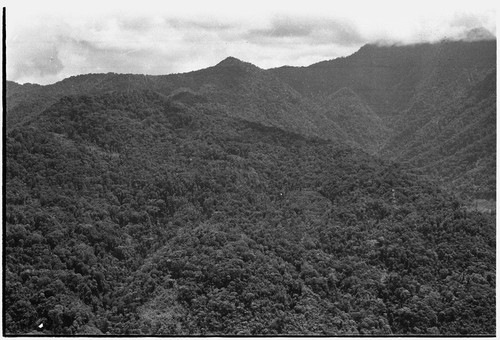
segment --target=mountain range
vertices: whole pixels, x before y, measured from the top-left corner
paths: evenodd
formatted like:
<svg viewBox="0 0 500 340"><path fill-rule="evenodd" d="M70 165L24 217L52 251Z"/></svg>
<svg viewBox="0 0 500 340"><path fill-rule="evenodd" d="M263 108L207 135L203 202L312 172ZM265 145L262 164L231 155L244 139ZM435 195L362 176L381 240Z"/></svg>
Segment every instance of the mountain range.
<svg viewBox="0 0 500 340"><path fill-rule="evenodd" d="M124 74L95 74L72 77L52 85L44 86L29 84L22 85L7 82L8 129L35 116L63 96L147 89L186 105L216 106L227 115L305 135L337 141L358 147L372 154L420 168L427 174L438 175L447 185L474 198L493 198L495 194L496 108L496 40L472 42L448 42L399 46L366 45L351 56L322 62L306 67L286 67L264 70L230 56L213 67L187 73L162 76L151 76Z"/></svg>
<svg viewBox="0 0 500 340"><path fill-rule="evenodd" d="M187 73L156 76L107 73L75 76L51 85L7 83L5 170L3 326L5 335L212 336L259 335L419 335L491 335L496 333L496 215L472 209L465 198L493 199L496 189L496 40L394 46L366 45L353 55L304 67L287 67L265 70L230 56L213 67Z"/></svg>

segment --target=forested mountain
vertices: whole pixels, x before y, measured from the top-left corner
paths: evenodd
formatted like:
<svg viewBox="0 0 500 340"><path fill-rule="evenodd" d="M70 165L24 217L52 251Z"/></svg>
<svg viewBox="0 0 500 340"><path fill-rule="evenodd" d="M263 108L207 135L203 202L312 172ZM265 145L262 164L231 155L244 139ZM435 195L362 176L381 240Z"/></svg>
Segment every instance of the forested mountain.
<svg viewBox="0 0 500 340"><path fill-rule="evenodd" d="M420 167L427 175L437 175L450 187L473 198L491 198L495 197L496 93L496 40L468 42L461 41L401 46L387 46L367 45L351 56L322 62L306 67L283 67L266 71L230 56L214 67L188 73L158 76L115 74L96 74L72 77L48 86L8 84L8 128L22 123L41 112L65 95L89 95L118 91L148 90L192 104L196 102L215 104L227 115L305 135L343 142L392 160L408 163L413 167ZM480 96L474 96L474 91L481 91Z"/></svg>
<svg viewBox="0 0 500 340"><path fill-rule="evenodd" d="M4 254L4 325L6 334L211 335L271 335L420 334L472 335L495 334L496 258L495 216L470 210L458 199L455 191L488 198L495 192L496 90L495 42L448 42L408 46L366 46L352 56L304 67L267 70L231 57L214 66L189 73L160 76L97 74L76 76L48 86L7 82L6 191Z"/></svg>
<svg viewBox="0 0 500 340"><path fill-rule="evenodd" d="M470 42L449 41L433 44L422 44L403 46L387 46L367 45L351 56L322 62L306 67L283 67L270 70L307 98L328 106L331 94L345 88L351 89L377 115L383 120L385 129L371 134L383 133L381 140L372 144L379 147L365 150L378 153L385 158L408 163L413 167L418 167L430 175L438 175L451 187L472 197L494 198L496 190L495 162L496 154L496 40ZM371 123L366 130L380 125Z"/></svg>
<svg viewBox="0 0 500 340"><path fill-rule="evenodd" d="M469 194L473 197L495 199L496 195L496 72L492 71L489 75L471 88L464 94L442 106L420 109L418 114L412 114L413 109L405 112L404 119L400 119L401 132L397 133L383 149L380 154L386 157L410 162L414 167L422 168L426 173L430 173L442 178L456 191Z"/></svg>
<svg viewBox="0 0 500 340"><path fill-rule="evenodd" d="M419 175L342 144L316 139L232 117L206 103L186 104L150 91L128 91L89 96L63 97L26 124L12 128L7 135L7 195L5 253L5 326L8 334L343 334L493 334L495 330L495 217L465 210L453 197Z"/></svg>
<svg viewBox="0 0 500 340"><path fill-rule="evenodd" d="M14 126L39 113L64 95L85 94L91 95L104 92L144 90L154 91L161 95L174 97L179 101L185 101L189 104L196 102L203 102L217 105L230 116L260 123L264 125L277 127L311 136L318 136L334 140L349 140L347 135L313 103L304 98L289 86L269 73L251 64L230 57L213 67L188 73L160 76L126 75L118 74L101 74L72 77L58 83L43 87L30 85L18 86L11 86L8 93L9 103L8 126Z"/></svg>
<svg viewBox="0 0 500 340"><path fill-rule="evenodd" d="M400 113L416 103L432 105L431 98L441 104L447 96L456 97L475 84L496 68L496 40L469 42L455 41L398 46L366 45L351 56L322 62L306 67L292 67L286 66L270 70L303 95L317 99L325 98L342 88L350 88L362 98L375 112L383 117ZM424 95L428 97L422 103Z"/></svg>

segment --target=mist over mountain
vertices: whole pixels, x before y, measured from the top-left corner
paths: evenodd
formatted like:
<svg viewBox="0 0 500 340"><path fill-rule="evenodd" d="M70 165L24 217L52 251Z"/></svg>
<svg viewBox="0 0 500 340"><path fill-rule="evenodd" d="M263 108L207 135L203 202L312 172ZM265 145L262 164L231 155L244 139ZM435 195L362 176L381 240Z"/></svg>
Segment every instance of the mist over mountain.
<svg viewBox="0 0 500 340"><path fill-rule="evenodd" d="M496 197L496 41L446 42L405 46L367 45L351 56L302 67L284 67L266 70L230 56L213 67L187 73L156 76L107 73L76 76L47 86L7 82L6 170L4 326L7 335L406 335L490 335L495 333L496 259L495 212L486 213L471 209L468 199Z"/></svg>

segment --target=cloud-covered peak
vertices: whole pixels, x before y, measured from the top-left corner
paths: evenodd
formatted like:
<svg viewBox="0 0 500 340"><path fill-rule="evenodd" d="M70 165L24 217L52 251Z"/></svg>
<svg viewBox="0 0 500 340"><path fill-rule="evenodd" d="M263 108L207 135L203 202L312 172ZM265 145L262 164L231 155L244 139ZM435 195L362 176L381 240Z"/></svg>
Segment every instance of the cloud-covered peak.
<svg viewBox="0 0 500 340"><path fill-rule="evenodd" d="M464 39L462 40L469 41L492 40L495 40L496 38L493 34L485 28L483 27L479 27L471 30L467 32Z"/></svg>

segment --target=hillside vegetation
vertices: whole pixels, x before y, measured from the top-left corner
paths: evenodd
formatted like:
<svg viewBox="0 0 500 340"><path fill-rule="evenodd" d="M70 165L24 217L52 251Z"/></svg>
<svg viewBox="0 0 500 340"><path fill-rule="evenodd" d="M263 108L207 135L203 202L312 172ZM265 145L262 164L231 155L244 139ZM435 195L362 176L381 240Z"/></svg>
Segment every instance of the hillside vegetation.
<svg viewBox="0 0 500 340"><path fill-rule="evenodd" d="M492 215L468 211L455 196L415 171L377 158L344 143L297 133L274 126L278 112L302 106L276 106L275 115L262 124L243 117L238 96L222 101L223 89L203 90L186 85L167 93L153 86L149 89L106 89L105 79L124 79L128 76L88 75L88 89L81 78L66 80L88 94L57 97L61 84L41 88L40 101L19 103L39 87L16 89L19 102L12 101L6 145L6 173L4 326L7 334L65 335L84 334L131 335L264 335L427 334L464 335L495 334L495 221ZM341 107L354 107L365 114L356 120L379 122L374 111L362 104L362 99L348 91L337 93L331 100ZM286 88L292 99L299 93L277 84L278 92ZM159 78L144 77L144 84L150 84Z"/></svg>

